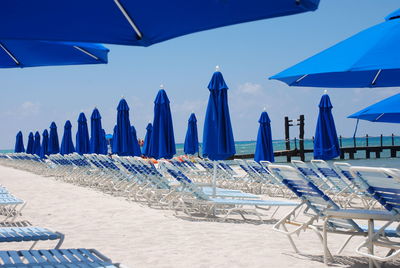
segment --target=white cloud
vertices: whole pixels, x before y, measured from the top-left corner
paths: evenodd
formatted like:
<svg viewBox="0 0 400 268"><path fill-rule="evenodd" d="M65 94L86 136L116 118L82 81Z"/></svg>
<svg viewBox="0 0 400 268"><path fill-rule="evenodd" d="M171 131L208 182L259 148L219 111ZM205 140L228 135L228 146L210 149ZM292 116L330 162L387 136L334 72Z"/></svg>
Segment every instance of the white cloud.
<svg viewBox="0 0 400 268"><path fill-rule="evenodd" d="M241 84L239 85L237 91L239 94L252 95L258 95L262 94L263 90L262 86L259 84L254 83L250 82L245 82L247 83Z"/></svg>

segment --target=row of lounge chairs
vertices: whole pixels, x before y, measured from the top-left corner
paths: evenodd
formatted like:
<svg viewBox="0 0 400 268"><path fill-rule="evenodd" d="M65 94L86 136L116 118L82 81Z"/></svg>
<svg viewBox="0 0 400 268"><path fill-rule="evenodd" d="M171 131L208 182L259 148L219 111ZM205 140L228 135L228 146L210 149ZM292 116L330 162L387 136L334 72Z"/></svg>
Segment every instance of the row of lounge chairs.
<svg viewBox="0 0 400 268"><path fill-rule="evenodd" d="M200 215L207 217L222 215L224 220L232 214L238 214L245 219L247 215L254 215L261 220L263 215L259 210L283 206L293 206L292 210L275 224L273 229L287 236L294 250L300 252L294 238L306 230L313 230L318 236L324 249L324 262L329 263L333 258L328 246L328 234L332 233L349 235L338 252L339 255L353 236L365 237L362 243L356 248L356 252L370 259L370 266L380 266L380 262L397 259L400 254L400 229L399 225L400 215L400 170L384 168L354 167L341 162L330 165L321 160L312 160L310 164L299 161L292 161L292 166L242 160L213 162L202 159L193 159L183 158L159 161L156 165L151 161L140 158L96 155L53 155L44 161L37 157L20 154L0 155L0 163L6 165L56 177L64 181L101 190L114 195L121 195L131 200L146 203L150 206L173 209L177 212L183 212L192 217ZM280 197L296 200L291 201L265 200L261 198L260 194L272 197ZM216 188L211 187L214 171L218 178ZM360 225L363 220L369 221L367 226ZM374 227L376 221L381 223L382 227ZM382 256L382 249L387 249Z"/></svg>

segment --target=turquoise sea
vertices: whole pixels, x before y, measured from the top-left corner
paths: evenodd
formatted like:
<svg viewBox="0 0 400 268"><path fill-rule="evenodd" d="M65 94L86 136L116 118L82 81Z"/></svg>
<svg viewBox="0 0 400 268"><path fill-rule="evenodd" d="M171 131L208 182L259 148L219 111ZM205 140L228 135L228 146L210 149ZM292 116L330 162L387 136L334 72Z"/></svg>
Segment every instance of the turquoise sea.
<svg viewBox="0 0 400 268"><path fill-rule="evenodd" d="M236 141L236 147L237 155L250 154L254 154L255 151L256 141ZM400 136L394 136L393 141L391 136L386 136L382 138L382 145L392 145L392 141L396 145L400 145ZM285 145L284 140L274 140L273 143L274 151L285 150ZM381 143L381 137L369 137L368 142L368 146L379 146ZM354 142L353 138L342 138L342 147L354 147ZM356 147L366 146L366 137L356 137ZM305 139L304 143L305 149L313 149L313 139ZM381 157L384 161L390 157L390 150L385 150L381 153ZM183 155L183 144L181 143L176 145L177 151L177 155ZM365 152L358 152L355 156L356 159L365 159ZM291 140L291 148L299 148L299 141ZM286 157L276 157L276 162L286 162ZM312 153L308 153L310 154L306 154L306 160L312 159ZM12 152L12 150L0 150L0 152L4 153L8 152ZM372 152L371 158L376 157ZM201 143L200 145L200 155L201 153Z"/></svg>

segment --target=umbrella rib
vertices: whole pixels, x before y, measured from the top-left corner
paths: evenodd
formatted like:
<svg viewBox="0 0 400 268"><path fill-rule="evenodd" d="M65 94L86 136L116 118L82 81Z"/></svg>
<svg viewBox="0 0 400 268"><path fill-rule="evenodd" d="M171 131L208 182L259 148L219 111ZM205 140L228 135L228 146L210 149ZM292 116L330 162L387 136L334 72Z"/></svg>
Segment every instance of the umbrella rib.
<svg viewBox="0 0 400 268"><path fill-rule="evenodd" d="M376 121L377 121L385 114L383 113L379 115L375 120Z"/></svg>
<svg viewBox="0 0 400 268"><path fill-rule="evenodd" d="M1 43L0 42L0 46L8 55L17 65L20 65L20 63L12 53Z"/></svg>
<svg viewBox="0 0 400 268"><path fill-rule="evenodd" d="M374 78L371 84L371 85L375 85L376 84L376 80L377 80L382 70L383 69L379 69Z"/></svg>
<svg viewBox="0 0 400 268"><path fill-rule="evenodd" d="M99 58L93 54L82 48L78 46L73 46L74 48L80 51L93 58L97 60L99 60Z"/></svg>
<svg viewBox="0 0 400 268"><path fill-rule="evenodd" d="M142 39L142 34L127 12L126 10L119 1L120 0L114 0L115 3L120 10L122 12L126 19L134 30L137 35L140 38L138 39Z"/></svg>
<svg viewBox="0 0 400 268"><path fill-rule="evenodd" d="M295 81L295 83L299 83L299 82L308 76L308 74L306 74L300 77L300 78Z"/></svg>

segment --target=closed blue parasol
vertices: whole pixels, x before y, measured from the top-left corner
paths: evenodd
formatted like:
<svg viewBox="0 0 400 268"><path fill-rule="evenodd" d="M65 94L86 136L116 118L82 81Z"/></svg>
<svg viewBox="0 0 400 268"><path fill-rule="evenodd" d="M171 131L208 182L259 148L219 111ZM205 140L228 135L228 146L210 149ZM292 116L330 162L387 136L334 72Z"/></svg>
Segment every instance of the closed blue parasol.
<svg viewBox="0 0 400 268"><path fill-rule="evenodd" d="M28 140L26 152L28 154L34 154L34 136L32 132L30 132L28 138Z"/></svg>
<svg viewBox="0 0 400 268"><path fill-rule="evenodd" d="M192 154L192 155L198 152L199 150L198 134L197 127L197 121L196 117L194 113L192 113L189 118L188 122L188 126L185 138L184 146L184 150L185 154Z"/></svg>
<svg viewBox="0 0 400 268"><path fill-rule="evenodd" d="M258 122L260 124L257 137L256 148L255 153L254 160L258 162L263 161L267 161L274 162L274 153L272 140L271 125L270 123L271 121L266 111L262 112L262 113Z"/></svg>
<svg viewBox="0 0 400 268"><path fill-rule="evenodd" d="M105 130L103 128L101 131L101 147L100 154L108 154L108 142L106 136Z"/></svg>
<svg viewBox="0 0 400 268"><path fill-rule="evenodd" d="M152 133L152 129L153 129L151 122L150 124L149 122L146 128L146 133L143 146L142 149L142 154L147 157L150 157L149 153L151 140Z"/></svg>
<svg viewBox="0 0 400 268"><path fill-rule="evenodd" d="M117 127L115 137L113 134L113 153L117 154L121 156L133 156L133 142L131 132L131 128L129 116L129 107L125 99L123 97L118 104L117 111L117 123L116 127Z"/></svg>
<svg viewBox="0 0 400 268"><path fill-rule="evenodd" d="M89 152L92 153L99 154L103 154L104 150L102 148L102 144L101 131L102 129L101 116L98 109L96 108L95 107L91 115L91 131L90 144L90 148Z"/></svg>
<svg viewBox="0 0 400 268"><path fill-rule="evenodd" d="M102 45L98 44L89 44L60 42L54 42L30 40L0 40L0 68L18 68L44 66L74 65L89 64L103 64L107 63L107 55L109 50Z"/></svg>
<svg viewBox="0 0 400 268"><path fill-rule="evenodd" d="M151 136L151 140L149 152L150 156L158 159L163 158L168 159L172 158L176 151L172 119L170 108L170 102L164 89L160 89L158 93L154 102L154 112L153 127Z"/></svg>
<svg viewBox="0 0 400 268"><path fill-rule="evenodd" d="M59 140L58 138L57 127L55 123L56 122L52 122L50 126L49 147L48 145L48 148L49 154L58 154L60 151Z"/></svg>
<svg viewBox="0 0 400 268"><path fill-rule="evenodd" d="M340 149L334 121L331 110L333 106L332 105L329 96L325 93L322 97L319 106L319 114L316 129L314 143L314 159L330 160L340 155Z"/></svg>
<svg viewBox="0 0 400 268"><path fill-rule="evenodd" d="M78 119L78 129L76 135L76 152L81 155L86 154L89 152L90 147L88 130L87 121L85 114L81 112Z"/></svg>
<svg viewBox="0 0 400 268"><path fill-rule="evenodd" d="M41 145L41 139L40 135L38 131L36 131L35 134L34 138L33 153L39 156L40 155Z"/></svg>
<svg viewBox="0 0 400 268"><path fill-rule="evenodd" d="M400 51L398 48L400 40L400 9L386 17L386 21L363 31L291 67L270 78L276 79L284 82L291 86L328 87L344 88L357 87L384 87L399 86L400 82Z"/></svg>
<svg viewBox="0 0 400 268"><path fill-rule="evenodd" d="M398 123L400 123L400 92L399 94L394 95L365 108L356 113L353 114L347 117L349 118L353 118L375 122Z"/></svg>
<svg viewBox="0 0 400 268"><path fill-rule="evenodd" d="M70 121L68 120L67 120L64 126L64 132L61 145L60 152L63 155L70 154L74 152L75 152L75 150L72 139L72 135L71 130L72 126Z"/></svg>
<svg viewBox="0 0 400 268"><path fill-rule="evenodd" d="M49 130L45 129L42 134L42 143L41 147L40 156L42 159L46 157L49 154L48 151L49 138L48 131Z"/></svg>
<svg viewBox="0 0 400 268"><path fill-rule="evenodd" d="M60 1L48 0L35 1L29 0L3 0L0 9L0 25L8 25L0 28L0 37L6 39L14 39L66 41L109 43L128 45L147 46L180 36L196 32L239 23L312 11L318 8L319 0L278 0L218 1L213 0L193 1L176 0L168 1L163 0L143 1L125 0L103 1L87 0L83 1L79 0Z"/></svg>
<svg viewBox="0 0 400 268"><path fill-rule="evenodd" d="M204 125L203 136L203 156L207 157L212 160L224 160L232 156L236 153L232 129L229 112L227 93L228 87L225 82L218 66L215 71L208 86L210 93ZM217 170L216 161L214 161L213 188L213 194L215 197L216 191L216 175Z"/></svg>
<svg viewBox="0 0 400 268"><path fill-rule="evenodd" d="M23 140L23 135L21 131L19 131L16 136L16 141L14 151L16 153L20 153L25 152L25 150Z"/></svg>
<svg viewBox="0 0 400 268"><path fill-rule="evenodd" d="M137 135L135 127L132 124L131 129L132 138L133 150L133 156L141 156L141 152L137 137Z"/></svg>
<svg viewBox="0 0 400 268"><path fill-rule="evenodd" d="M115 125L113 129L113 133L112 137L111 144L112 153L115 154L117 153L117 148L118 132L117 134L118 130L117 125Z"/></svg>

